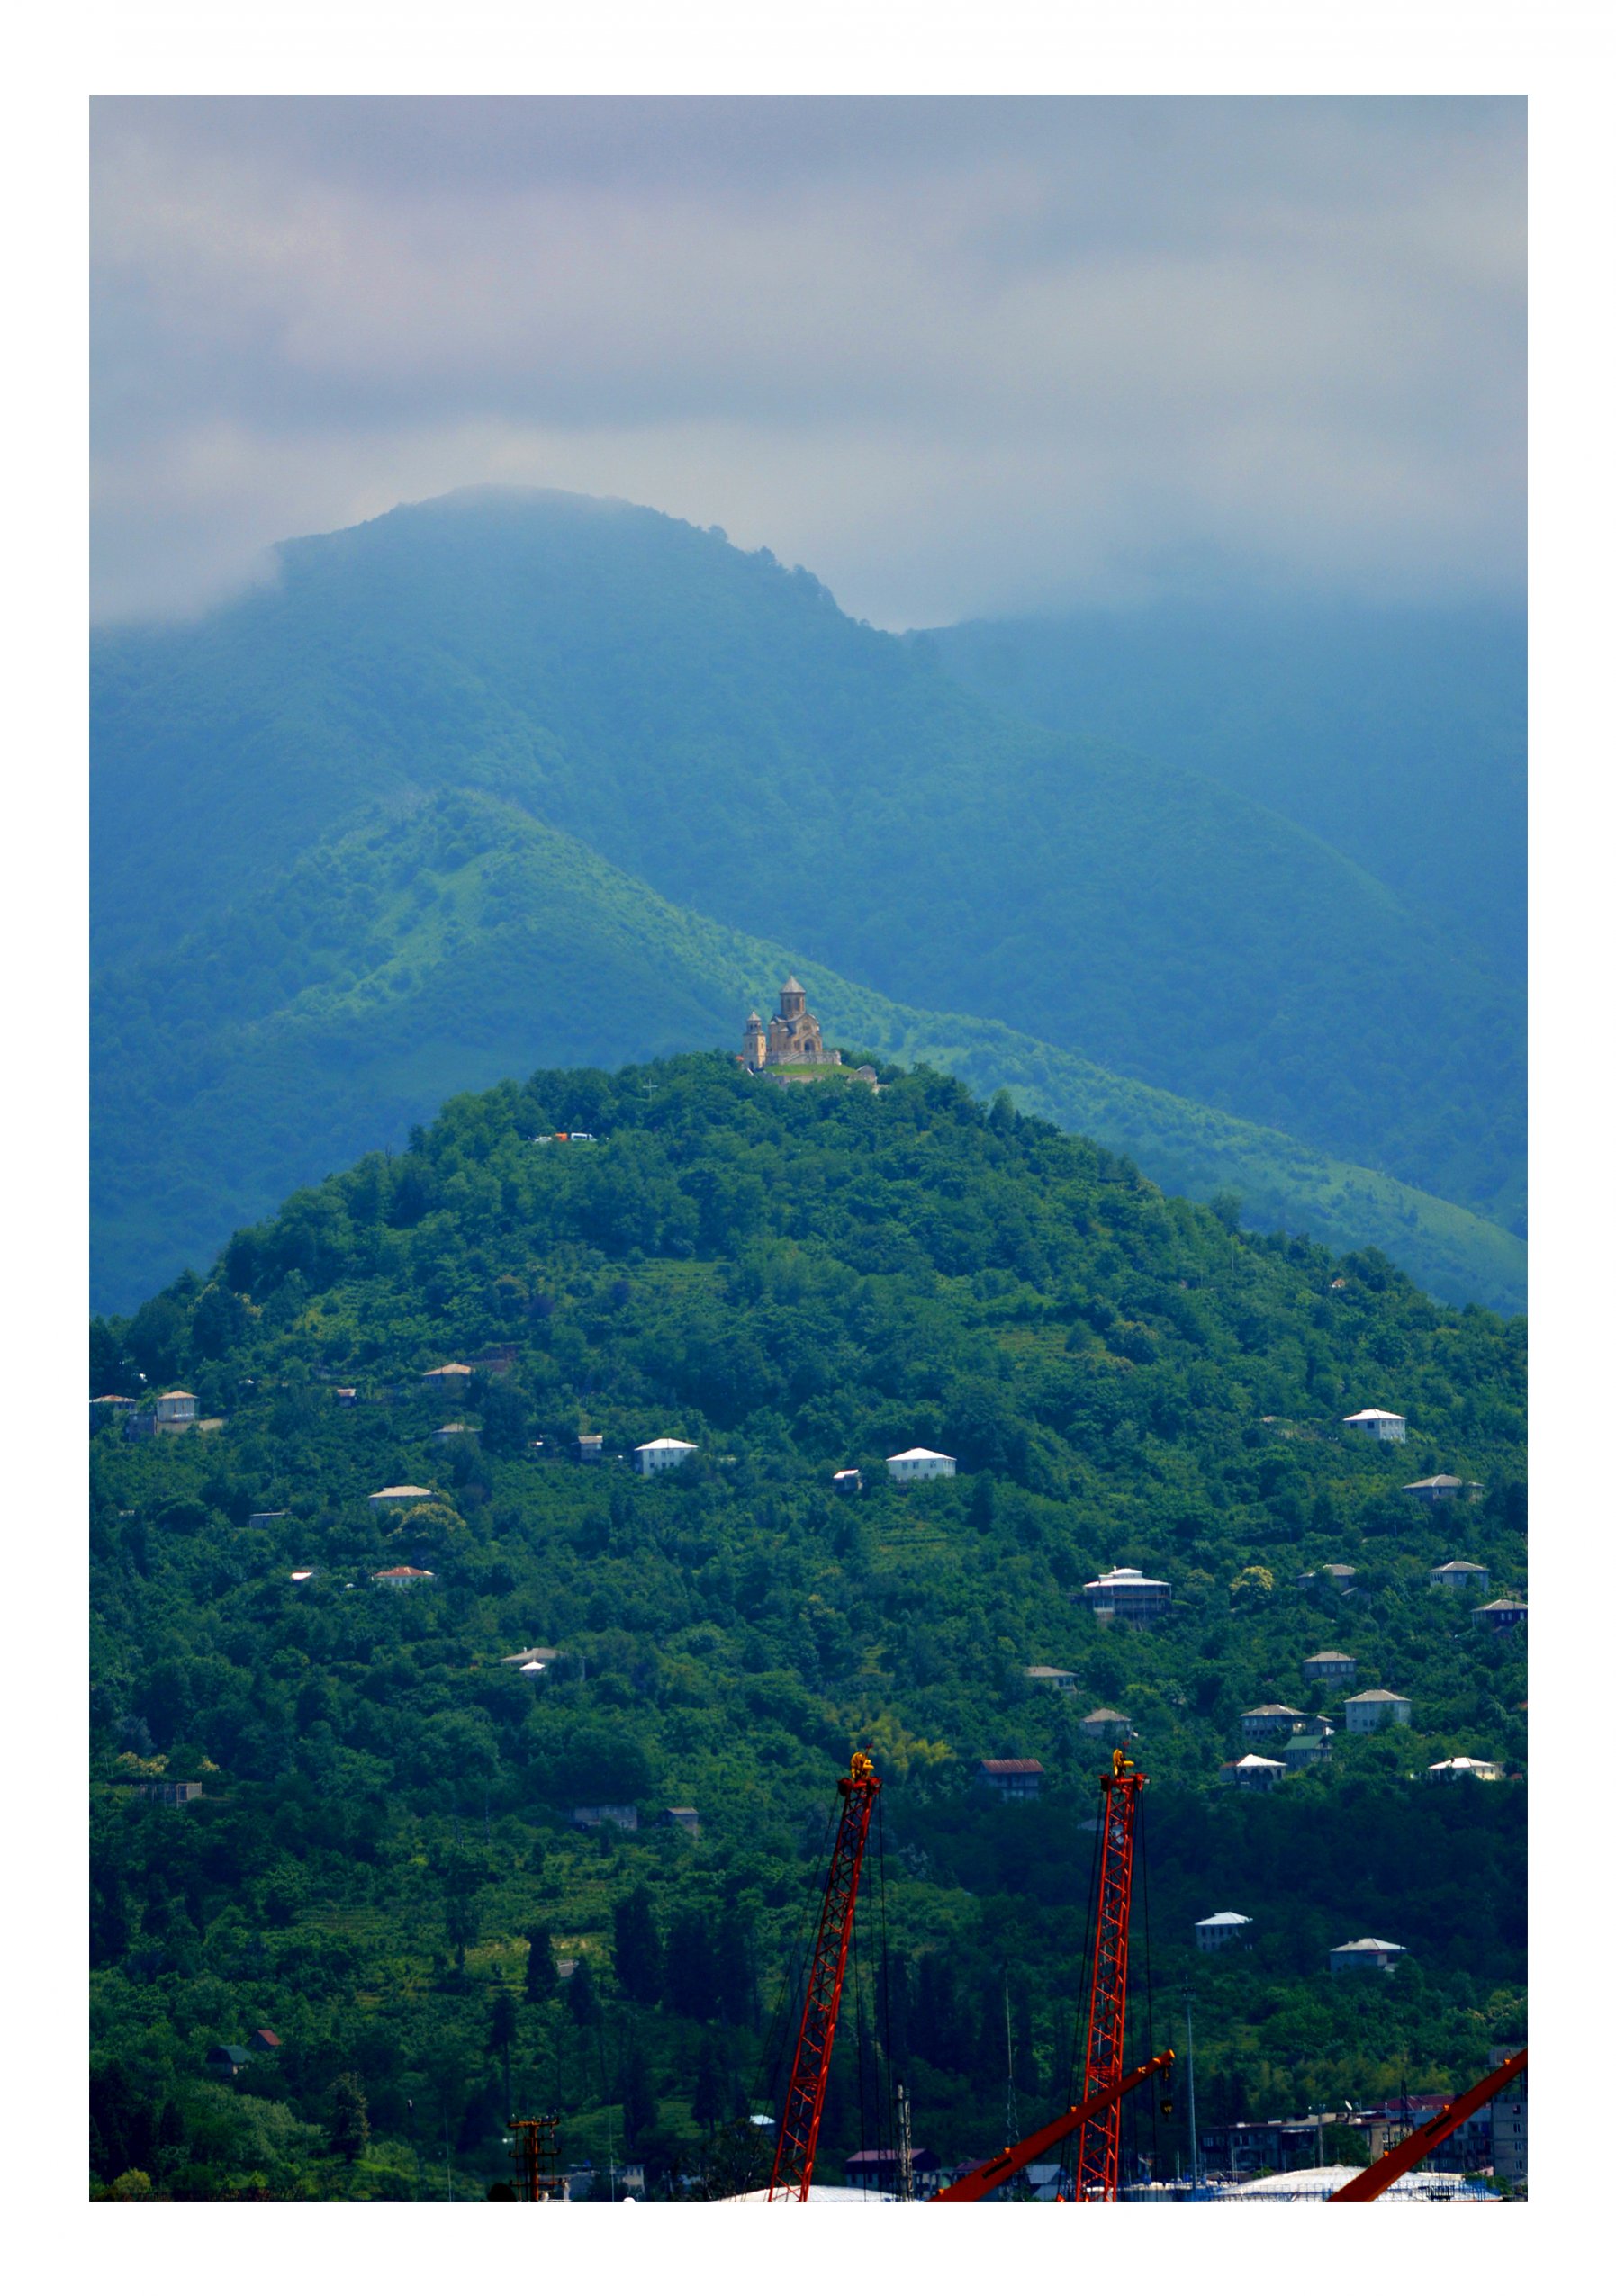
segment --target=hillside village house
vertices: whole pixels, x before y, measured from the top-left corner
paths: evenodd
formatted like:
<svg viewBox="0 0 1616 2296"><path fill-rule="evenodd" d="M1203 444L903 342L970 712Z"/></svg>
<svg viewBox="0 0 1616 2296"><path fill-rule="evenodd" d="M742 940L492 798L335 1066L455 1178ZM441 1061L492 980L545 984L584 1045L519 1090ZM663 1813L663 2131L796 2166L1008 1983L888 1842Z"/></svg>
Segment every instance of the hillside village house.
<svg viewBox="0 0 1616 2296"><path fill-rule="evenodd" d="M203 1787L199 1781L157 1778L139 1782L133 1789L136 1794L162 1806L179 1807L203 1797Z"/></svg>
<svg viewBox="0 0 1616 2296"><path fill-rule="evenodd" d="M1085 1736L1120 1747L1126 1744L1133 1735L1131 1716L1118 1710L1102 1707L1083 1717L1079 1725L1079 1730Z"/></svg>
<svg viewBox="0 0 1616 2296"><path fill-rule="evenodd" d="M1334 1651L1322 1651L1303 1660L1302 1670L1305 1680L1350 1684L1356 1679L1356 1661L1348 1654Z"/></svg>
<svg viewBox="0 0 1616 2296"><path fill-rule="evenodd" d="M1434 1587L1467 1594L1488 1591L1491 1576L1486 1567L1472 1562L1455 1559L1430 1571L1430 1583Z"/></svg>
<svg viewBox="0 0 1616 2296"><path fill-rule="evenodd" d="M186 1425L195 1421L197 1415L197 1398L188 1391L169 1391L157 1397L153 1408L153 1415L159 1427Z"/></svg>
<svg viewBox="0 0 1616 2296"><path fill-rule="evenodd" d="M238 2046L218 2044L209 2048L203 2060L207 2070L231 2077L250 2066L252 2059L248 2049Z"/></svg>
<svg viewBox="0 0 1616 2296"><path fill-rule="evenodd" d="M373 1583L397 1590L402 1590L432 1581L436 1574L429 1571L408 1565L391 1567L371 1574Z"/></svg>
<svg viewBox="0 0 1616 2296"><path fill-rule="evenodd" d="M1252 1753L1221 1766L1219 1772L1220 1783L1247 1790L1268 1791L1277 1786L1286 1775L1286 1763Z"/></svg>
<svg viewBox="0 0 1616 2296"><path fill-rule="evenodd" d="M427 1487L411 1485L386 1486L368 1495L368 1501L375 1509L381 1511L407 1509L433 1499L436 1494Z"/></svg>
<svg viewBox="0 0 1616 2296"><path fill-rule="evenodd" d="M573 1825L591 1830L609 1823L624 1832L637 1832L639 1825L639 1812L636 1805L594 1805L574 1806L570 1814Z"/></svg>
<svg viewBox="0 0 1616 2296"><path fill-rule="evenodd" d="M1044 1665L1032 1665L1024 1670L1026 1679L1036 1686L1065 1692L1076 1692L1077 1679L1074 1673L1059 1668Z"/></svg>
<svg viewBox="0 0 1616 2296"><path fill-rule="evenodd" d="M1286 1769L1298 1769L1311 1767L1328 1757L1330 1750L1329 1742L1333 1733L1327 1725L1314 1730L1298 1732L1284 1742L1281 1752Z"/></svg>
<svg viewBox="0 0 1616 2296"><path fill-rule="evenodd" d="M848 1498L857 1497L862 1493L863 1486L862 1472L854 1467L834 1472L831 1478L832 1487L838 1496Z"/></svg>
<svg viewBox="0 0 1616 2296"><path fill-rule="evenodd" d="M753 1073L799 1067L840 1067L840 1051L825 1048L819 1021L807 1010L805 991L792 974L781 987L777 1014L765 1025L755 1009L749 1013L744 1028L742 1062Z"/></svg>
<svg viewBox="0 0 1616 2296"><path fill-rule="evenodd" d="M1205 1918L1193 1924L1197 1950L1204 1953L1220 1951L1236 1941L1250 1942L1242 1939L1242 1932L1253 1925L1251 1918L1232 1911L1223 1911Z"/></svg>
<svg viewBox="0 0 1616 2296"><path fill-rule="evenodd" d="M693 1805L678 1805L664 1809L661 1823L686 1833L693 1839L700 1839L700 1821L698 1809Z"/></svg>
<svg viewBox="0 0 1616 2296"><path fill-rule="evenodd" d="M598 1464L602 1463L604 1436L597 1434L580 1434L576 1439L576 1454L579 1463Z"/></svg>
<svg viewBox="0 0 1616 2296"><path fill-rule="evenodd" d="M1254 1742L1275 1737L1285 1738L1305 1727L1309 1718L1304 1712L1281 1704L1265 1704L1256 1708L1245 1711L1241 1717L1242 1732L1247 1740Z"/></svg>
<svg viewBox="0 0 1616 2296"><path fill-rule="evenodd" d="M1503 1766L1497 1762L1462 1756L1428 1766L1427 1776L1431 1782L1449 1782L1467 1775L1483 1782L1495 1782L1505 1777Z"/></svg>
<svg viewBox="0 0 1616 2296"><path fill-rule="evenodd" d="M638 1472L647 1477L679 1466L694 1454L698 1446L684 1440L663 1437L636 1446L634 1455Z"/></svg>
<svg viewBox="0 0 1616 2296"><path fill-rule="evenodd" d="M1324 1564L1314 1570L1298 1573L1297 1586L1304 1589L1316 1585L1341 1591L1350 1589L1357 1575L1356 1568L1343 1563Z"/></svg>
<svg viewBox="0 0 1616 2296"><path fill-rule="evenodd" d="M1412 1706L1408 1699L1377 1688L1344 1699L1343 1707L1349 1732L1362 1733L1390 1725L1406 1725L1411 1722Z"/></svg>
<svg viewBox="0 0 1616 2296"><path fill-rule="evenodd" d="M1403 1488L1405 1494L1430 1505L1452 1503L1467 1487L1462 1479L1448 1474L1438 1474L1406 1484Z"/></svg>
<svg viewBox="0 0 1616 2296"><path fill-rule="evenodd" d="M431 1369L422 1374L422 1382L444 1393L459 1393L473 1376L472 1365L461 1363L450 1363Z"/></svg>
<svg viewBox="0 0 1616 2296"><path fill-rule="evenodd" d="M1330 1974L1369 1968L1389 1971L1395 1967L1395 1958L1406 1950L1399 1945L1372 1937L1366 1937L1352 1940L1329 1951Z"/></svg>
<svg viewBox="0 0 1616 2296"><path fill-rule="evenodd" d="M952 1477L955 1474L957 1462L952 1456L917 1446L887 1458L886 1463L889 1478L896 1482L906 1483L924 1480Z"/></svg>
<svg viewBox="0 0 1616 2296"><path fill-rule="evenodd" d="M1407 1428L1405 1416L1376 1408L1362 1410L1345 1418L1341 1423L1348 1429L1378 1441L1401 1443L1405 1440Z"/></svg>
<svg viewBox="0 0 1616 2296"><path fill-rule="evenodd" d="M1043 1765L1035 1760L1025 1758L981 1760L977 1765L976 1780L979 1785L998 1792L1001 1800L1013 1802L1038 1799L1043 1778Z"/></svg>
<svg viewBox="0 0 1616 2296"><path fill-rule="evenodd" d="M1494 1632L1507 1631L1526 1622L1528 1607L1524 1600L1508 1598L1501 1598L1472 1611L1472 1619L1488 1625Z"/></svg>
<svg viewBox="0 0 1616 2296"><path fill-rule="evenodd" d="M524 1670L530 1665L547 1666L564 1653L557 1648L549 1646L531 1646L501 1658L501 1664Z"/></svg>
<svg viewBox="0 0 1616 2296"><path fill-rule="evenodd" d="M1143 1625L1167 1614L1171 1607L1171 1584L1148 1578L1133 1567L1116 1568L1084 1586L1081 1593L1097 1616L1111 1616L1120 1622Z"/></svg>

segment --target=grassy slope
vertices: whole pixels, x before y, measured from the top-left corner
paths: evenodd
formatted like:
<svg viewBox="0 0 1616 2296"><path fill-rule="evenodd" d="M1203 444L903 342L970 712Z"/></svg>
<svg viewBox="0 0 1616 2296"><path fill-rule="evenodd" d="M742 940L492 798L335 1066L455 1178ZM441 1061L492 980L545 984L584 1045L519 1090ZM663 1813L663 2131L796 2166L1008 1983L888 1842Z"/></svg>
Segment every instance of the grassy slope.
<svg viewBox="0 0 1616 2296"><path fill-rule="evenodd" d="M894 1003L786 950L679 909L578 843L495 798L437 800L403 820L383 818L305 860L257 901L204 927L167 960L109 976L96 998L95 1172L96 1304L129 1308L186 1261L205 1262L237 1225L264 1214L292 1188L403 1135L450 1094L543 1066L618 1062L738 1039L738 1019L795 965L834 1040L902 1063L929 1062L1132 1156L1160 1185L1196 1195L1232 1190L1249 1223L1305 1231L1339 1248L1376 1244L1439 1296L1517 1310L1524 1303L1524 1250L1518 1238L1472 1213L1257 1127L1119 1076L995 1022Z"/></svg>
<svg viewBox="0 0 1616 2296"><path fill-rule="evenodd" d="M95 911L101 963L170 948L176 914L198 922L242 899L378 801L405 806L425 790L477 788L513 799L689 909L809 955L908 1005L977 1013L1158 1086L1270 1126L1514 1224L1521 1213L1519 1000L1433 923L1317 837L1205 778L1013 721L962 691L924 651L851 622L811 578L656 514L565 498L481 495L420 506L288 550L282 583L179 631L112 634L96 647Z"/></svg>

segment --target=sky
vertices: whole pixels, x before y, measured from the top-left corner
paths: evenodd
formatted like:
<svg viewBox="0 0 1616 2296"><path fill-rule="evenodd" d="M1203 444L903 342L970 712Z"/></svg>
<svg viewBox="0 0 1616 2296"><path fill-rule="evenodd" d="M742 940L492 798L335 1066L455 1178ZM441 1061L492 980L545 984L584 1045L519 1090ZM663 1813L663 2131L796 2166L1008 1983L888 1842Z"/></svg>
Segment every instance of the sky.
<svg viewBox="0 0 1616 2296"><path fill-rule="evenodd" d="M640 501L813 569L848 612L890 628L1169 595L1367 597L1436 604L1521 596L1525 543L1525 102L1512 97L100 97L92 105L92 608L97 618L192 613L266 573L271 545L473 482L549 485Z"/></svg>

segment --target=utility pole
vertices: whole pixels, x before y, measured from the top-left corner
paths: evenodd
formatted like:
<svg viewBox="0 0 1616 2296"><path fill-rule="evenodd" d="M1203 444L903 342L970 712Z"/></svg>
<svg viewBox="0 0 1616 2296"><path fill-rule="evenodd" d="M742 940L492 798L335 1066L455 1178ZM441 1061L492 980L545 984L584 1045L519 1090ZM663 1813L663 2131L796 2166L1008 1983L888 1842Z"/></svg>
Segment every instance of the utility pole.
<svg viewBox="0 0 1616 2296"><path fill-rule="evenodd" d="M1187 2073L1188 2101L1188 2129L1192 2189L1198 2189L1201 2183L1201 2172L1196 2128L1193 2035L1193 2014L1192 1995L1187 1985L1185 1997L1187 2026Z"/></svg>
<svg viewBox="0 0 1616 2296"><path fill-rule="evenodd" d="M914 2201L913 2154L909 2103L905 2087L900 2083L897 2088L897 2136L898 2148L896 2184L897 2199L902 2202Z"/></svg>

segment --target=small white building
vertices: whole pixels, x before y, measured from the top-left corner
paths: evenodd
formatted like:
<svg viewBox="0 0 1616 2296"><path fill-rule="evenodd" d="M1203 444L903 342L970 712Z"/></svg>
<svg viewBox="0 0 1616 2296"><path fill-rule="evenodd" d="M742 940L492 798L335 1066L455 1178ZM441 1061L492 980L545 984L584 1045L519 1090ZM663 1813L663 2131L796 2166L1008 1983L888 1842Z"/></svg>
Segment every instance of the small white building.
<svg viewBox="0 0 1616 2296"><path fill-rule="evenodd" d="M696 1453L698 1446L680 1439L663 1437L636 1446L634 1455L638 1472L648 1477L680 1466Z"/></svg>
<svg viewBox="0 0 1616 2296"><path fill-rule="evenodd" d="M1322 1651L1304 1659L1301 1670L1305 1680L1350 1684L1356 1678L1356 1661L1350 1655L1335 1651Z"/></svg>
<svg viewBox="0 0 1616 2296"><path fill-rule="evenodd" d="M847 1468L832 1472L832 1488L839 1496L850 1498L860 1496L863 1488L862 1472L856 1468Z"/></svg>
<svg viewBox="0 0 1616 2296"><path fill-rule="evenodd" d="M1431 1571L1430 1582L1433 1587L1468 1594L1487 1592L1490 1585L1490 1574L1486 1567L1473 1562L1454 1559Z"/></svg>
<svg viewBox="0 0 1616 2296"><path fill-rule="evenodd" d="M925 1480L952 1477L955 1474L957 1463L955 1457L917 1446L887 1458L886 1463L889 1477L896 1482L906 1483Z"/></svg>
<svg viewBox="0 0 1616 2296"><path fill-rule="evenodd" d="M1223 1911L1205 1918L1193 1924L1197 1949L1204 1953L1219 1951L1240 1940L1244 1930L1252 1925L1251 1918L1232 1911Z"/></svg>
<svg viewBox="0 0 1616 2296"><path fill-rule="evenodd" d="M502 1658L501 1663L506 1666L514 1666L525 1671L531 1665L546 1667L563 1654L558 1648L548 1646L531 1646Z"/></svg>
<svg viewBox="0 0 1616 2296"><path fill-rule="evenodd" d="M463 1363L449 1363L433 1368L422 1373L422 1382L442 1392L460 1392L473 1376L473 1366Z"/></svg>
<svg viewBox="0 0 1616 2296"><path fill-rule="evenodd" d="M1097 1616L1110 1616L1128 1623L1143 1624L1166 1614L1171 1607L1171 1583L1150 1579L1134 1568L1115 1568L1082 1588L1083 1597Z"/></svg>
<svg viewBox="0 0 1616 2296"><path fill-rule="evenodd" d="M152 1412L158 1426L185 1425L195 1421L197 1415L197 1398L188 1391L169 1391L158 1396L155 1400Z"/></svg>
<svg viewBox="0 0 1616 2296"><path fill-rule="evenodd" d="M1366 1968L1376 1968L1389 1971L1394 1967L1395 1958L1406 1950L1396 1943L1365 1936L1330 1950L1329 1966L1331 1974Z"/></svg>
<svg viewBox="0 0 1616 2296"><path fill-rule="evenodd" d="M1362 1410L1343 1419L1341 1423L1346 1428L1382 1442L1403 1442L1406 1440L1407 1426L1405 1416L1376 1408Z"/></svg>
<svg viewBox="0 0 1616 2296"><path fill-rule="evenodd" d="M408 1485L384 1487L368 1495L371 1506L379 1511L393 1509L403 1510L433 1499L436 1494L427 1487Z"/></svg>
<svg viewBox="0 0 1616 2296"><path fill-rule="evenodd" d="M1349 1731L1354 1733L1370 1732L1387 1725L1408 1725L1412 1716L1412 1704L1407 1698L1377 1688L1344 1699L1343 1707Z"/></svg>
<svg viewBox="0 0 1616 2296"><path fill-rule="evenodd" d="M1502 1779L1505 1774L1502 1765L1493 1761L1461 1756L1428 1766L1427 1777L1433 1782L1449 1782L1460 1777L1469 1776L1485 1782L1494 1782Z"/></svg>
<svg viewBox="0 0 1616 2296"><path fill-rule="evenodd" d="M1024 1672L1028 1681L1039 1687L1069 1693L1075 1692L1077 1686L1077 1676L1070 1670L1045 1665L1034 1665L1025 1668Z"/></svg>
<svg viewBox="0 0 1616 2296"><path fill-rule="evenodd" d="M1247 1790L1270 1791L1287 1776L1286 1763L1251 1753L1220 1767L1219 1782Z"/></svg>
<svg viewBox="0 0 1616 2296"><path fill-rule="evenodd" d="M1079 1728L1085 1736L1120 1747L1127 1743L1133 1734L1131 1716L1118 1710L1103 1707L1091 1712L1079 1722Z"/></svg>
<svg viewBox="0 0 1616 2296"><path fill-rule="evenodd" d="M1241 1718L1242 1733L1248 1741L1254 1742L1272 1738L1286 1738L1305 1727L1311 1718L1305 1713L1281 1704L1266 1704L1242 1713Z"/></svg>

